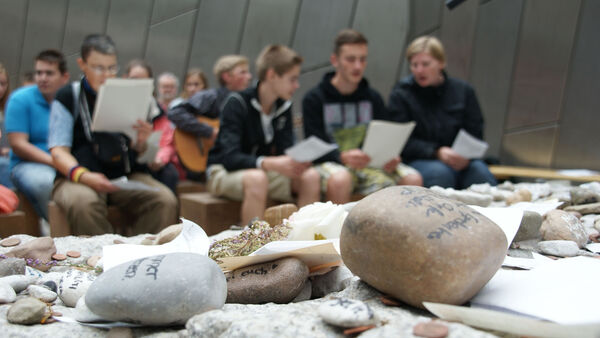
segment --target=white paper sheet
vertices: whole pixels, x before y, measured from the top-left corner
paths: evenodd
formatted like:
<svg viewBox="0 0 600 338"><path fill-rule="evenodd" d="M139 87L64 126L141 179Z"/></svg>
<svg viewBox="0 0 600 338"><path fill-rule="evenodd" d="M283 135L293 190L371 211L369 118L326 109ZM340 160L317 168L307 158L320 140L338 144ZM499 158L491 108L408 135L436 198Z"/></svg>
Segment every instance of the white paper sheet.
<svg viewBox="0 0 600 338"><path fill-rule="evenodd" d="M553 261L553 260L543 255L541 255L535 252L532 252L533 258L525 258L506 256L502 266L509 267L514 267L529 270L533 269L545 264Z"/></svg>
<svg viewBox="0 0 600 338"><path fill-rule="evenodd" d="M338 147L336 144L329 144L314 136L311 136L289 148L285 150L285 154L291 157L298 162L311 162L325 155Z"/></svg>
<svg viewBox="0 0 600 338"><path fill-rule="evenodd" d="M103 247L103 269L106 271L122 263L145 257L169 253L182 252L196 253L207 256L210 244L208 237L202 228L193 222L182 218L183 226L181 233L174 239L170 242L160 245L145 245L123 244L109 245Z"/></svg>
<svg viewBox="0 0 600 338"><path fill-rule="evenodd" d="M109 182L123 190L137 190L158 191L160 188L148 185L142 182L133 180L129 180L126 176L124 176L117 178L113 179Z"/></svg>
<svg viewBox="0 0 600 338"><path fill-rule="evenodd" d="M587 249L592 252L596 253L600 253L600 243L591 243L586 245L586 249Z"/></svg>
<svg viewBox="0 0 600 338"><path fill-rule="evenodd" d="M265 255L286 252L313 246L321 245L325 243L332 243L338 252L340 252L339 245L339 238L335 239L327 240L299 241L276 241L268 243L262 247L250 254L250 256Z"/></svg>
<svg viewBox="0 0 600 338"><path fill-rule="evenodd" d="M160 148L159 143L162 135L162 131L158 130L160 131L155 131L151 133L146 142L147 144L147 149L142 155L137 158L137 162L143 164L149 163L153 162Z"/></svg>
<svg viewBox="0 0 600 338"><path fill-rule="evenodd" d="M494 208L488 207L486 208L478 206L470 205L469 206L482 214L487 217L500 227L506 236L507 240L507 250L514 238L520 226L521 220L523 215L522 211L518 209L502 208Z"/></svg>
<svg viewBox="0 0 600 338"><path fill-rule="evenodd" d="M582 325L563 325L539 320L509 313L479 308L472 308L445 304L424 302L424 306L431 312L440 318L449 321L458 321L468 325L481 328L506 332L522 336L548 337L555 338L591 338L600 336L600 326L594 324Z"/></svg>
<svg viewBox="0 0 600 338"><path fill-rule="evenodd" d="M600 278L600 260L593 258L579 256L572 258L566 258L549 262L529 271L499 270L496 274L471 301L472 306L491 307L505 309L566 325L585 324L593 324L600 325L600 313L596 310L600 302L600 293L596 292Z"/></svg>
<svg viewBox="0 0 600 338"><path fill-rule="evenodd" d="M518 209L524 211L531 211L536 212L543 216L548 212L557 208L564 203L557 200L549 200L542 202L519 202L509 206L509 208Z"/></svg>
<svg viewBox="0 0 600 338"><path fill-rule="evenodd" d="M485 142L471 135L462 128L457 135L453 143L452 149L460 155L466 158L471 159L475 159L483 157L488 148L488 144Z"/></svg>
<svg viewBox="0 0 600 338"><path fill-rule="evenodd" d="M398 156L404 147L415 125L415 122L399 123L386 121L374 120L369 123L362 149L366 154L370 156L371 160L368 167L381 168L389 161Z"/></svg>
<svg viewBox="0 0 600 338"><path fill-rule="evenodd" d="M132 140L136 140L136 133L132 126L136 124L138 119L144 121L147 119L152 97L153 85L153 79L107 79L105 83L100 87L94 110L92 125L92 131L121 132L125 134Z"/></svg>

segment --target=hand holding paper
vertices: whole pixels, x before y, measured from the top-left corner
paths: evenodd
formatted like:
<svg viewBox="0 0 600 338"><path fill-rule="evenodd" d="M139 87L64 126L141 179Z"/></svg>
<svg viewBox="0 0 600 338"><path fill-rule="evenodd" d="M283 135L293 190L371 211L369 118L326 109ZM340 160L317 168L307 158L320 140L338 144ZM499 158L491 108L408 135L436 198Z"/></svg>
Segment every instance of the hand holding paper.
<svg viewBox="0 0 600 338"><path fill-rule="evenodd" d="M488 148L488 144L486 142L482 141L471 135L462 128L457 135L453 143L452 148L455 152L464 157L469 159L473 159L482 158Z"/></svg>
<svg viewBox="0 0 600 338"><path fill-rule="evenodd" d="M369 123L362 149L371 159L369 166L375 168L383 168L386 163L398 156L404 147L415 125L415 122L402 123L374 120Z"/></svg>

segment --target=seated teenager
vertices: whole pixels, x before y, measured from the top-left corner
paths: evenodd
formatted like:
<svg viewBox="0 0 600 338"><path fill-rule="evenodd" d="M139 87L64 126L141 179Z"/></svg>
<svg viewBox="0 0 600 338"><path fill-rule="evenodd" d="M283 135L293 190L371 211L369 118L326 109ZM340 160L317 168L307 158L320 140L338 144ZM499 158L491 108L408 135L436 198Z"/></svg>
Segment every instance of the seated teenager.
<svg viewBox="0 0 600 338"><path fill-rule="evenodd" d="M291 108L291 97L299 86L298 80L302 59L296 52L282 45L269 45L257 57L256 65L259 81L256 86L251 87L239 93L232 93L227 97L221 115L221 124L216 144L208 157L208 189L212 194L242 201L241 220L242 224L246 224L255 217L262 217L268 197L280 201L293 201L293 195L297 195L297 205L302 206L318 201L320 197L318 172L308 163L298 163L283 152L294 144Z"/></svg>
<svg viewBox="0 0 600 338"><path fill-rule="evenodd" d="M66 217L75 235L96 235L113 232L113 228L107 219L107 205L116 205L125 212L133 216L135 220L132 226L132 233L157 233L163 228L177 221L177 200L173 193L165 186L151 177L144 166L137 164L136 157L145 150L147 138L151 132L153 126L139 119L134 127L137 132L136 139L132 140L122 133L92 132L90 127L93 116L97 92L106 79L115 77L118 71L116 48L109 36L93 34L85 38L81 48L81 55L77 62L84 75L81 81L66 86L60 89L51 107L49 145L54 164L60 174L55 183L52 198L66 213ZM121 189L110 181L121 176L127 176L129 180L139 181L151 187L151 189Z"/></svg>
<svg viewBox="0 0 600 338"><path fill-rule="evenodd" d="M412 75L400 80L394 87L390 95L389 109L393 119L401 122L415 121L416 125L402 154L403 158L422 174L425 187L437 186L464 189L475 183L488 183L495 185L496 181L484 162L478 159L469 160L456 153L451 147L458 132L463 129L476 138L483 139L483 117L473 88L466 82L448 76L444 69L446 65L445 53L441 43L436 37L424 36L416 39L409 45L406 55Z"/></svg>
<svg viewBox="0 0 600 338"><path fill-rule="evenodd" d="M39 216L48 220L48 205L56 174L47 144L49 128L50 105L57 91L68 82L69 76L64 56L58 50L44 50L35 58L35 85L20 88L14 91L8 101L6 111L6 131L11 148L11 178L15 187L24 194L31 203Z"/></svg>
<svg viewBox="0 0 600 338"><path fill-rule="evenodd" d="M421 177L415 170L401 163L400 157L393 158L385 164L383 169L369 168L370 157L360 149L363 142L367 126L371 120L388 120L388 115L381 97L377 91L370 87L363 75L367 65L368 46L366 38L359 32L346 28L337 35L330 60L336 71L325 74L321 82L304 96L302 104L305 137L315 136L329 143L337 143L338 149L316 160L320 164L316 166L322 177L322 189L326 194L326 198L336 203L348 203L353 192L365 195L386 187L401 184L421 185Z"/></svg>

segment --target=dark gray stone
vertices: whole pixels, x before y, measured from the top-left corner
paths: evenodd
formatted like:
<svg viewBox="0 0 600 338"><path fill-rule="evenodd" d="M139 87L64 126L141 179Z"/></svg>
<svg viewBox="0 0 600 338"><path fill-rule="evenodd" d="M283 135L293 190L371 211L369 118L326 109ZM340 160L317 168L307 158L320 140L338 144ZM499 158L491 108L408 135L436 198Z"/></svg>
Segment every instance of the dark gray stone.
<svg viewBox="0 0 600 338"><path fill-rule="evenodd" d="M32 297L25 297L27 298L22 298L15 302L9 309L7 313L7 318L10 323L17 324L31 325L32 324L39 324L44 316L47 306L44 302Z"/></svg>
<svg viewBox="0 0 600 338"><path fill-rule="evenodd" d="M238 269L226 275L227 279L227 303L254 304L258 304L271 302L278 303L289 303L302 291L305 282L308 277L309 269L303 262L296 258L288 257L278 260L254 265Z"/></svg>
<svg viewBox="0 0 600 338"><path fill-rule="evenodd" d="M25 260L21 258L17 258L9 257L10 258L0 259L0 277L8 276L13 275L25 275L25 268L26 264Z"/></svg>
<svg viewBox="0 0 600 338"><path fill-rule="evenodd" d="M216 263L206 256L190 253L172 253L139 259L121 264L101 274L88 289L85 298L85 304L95 314L108 320L121 321L149 325L182 325L191 317L202 312L222 308L228 292L224 274Z"/></svg>
<svg viewBox="0 0 600 338"><path fill-rule="evenodd" d="M541 237L539 230L542 224L543 220L542 216L539 213L531 211L524 211L521 223L513 241L515 242L537 238Z"/></svg>
<svg viewBox="0 0 600 338"><path fill-rule="evenodd" d="M55 282L53 281L46 281L48 282L44 282L43 285L53 292L57 292L57 286Z"/></svg>

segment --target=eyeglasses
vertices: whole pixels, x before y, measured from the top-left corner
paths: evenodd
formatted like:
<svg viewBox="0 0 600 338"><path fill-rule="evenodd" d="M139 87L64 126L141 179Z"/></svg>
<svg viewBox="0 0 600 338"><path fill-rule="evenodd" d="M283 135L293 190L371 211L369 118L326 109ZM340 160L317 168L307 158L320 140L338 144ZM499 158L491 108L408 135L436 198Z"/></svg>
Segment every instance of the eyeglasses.
<svg viewBox="0 0 600 338"><path fill-rule="evenodd" d="M101 75L106 73L111 75L115 75L117 74L119 70L119 66L117 65L113 65L108 67L107 68L103 66L89 66L91 70L95 72L97 75Z"/></svg>

